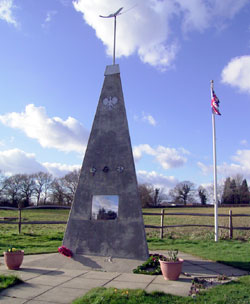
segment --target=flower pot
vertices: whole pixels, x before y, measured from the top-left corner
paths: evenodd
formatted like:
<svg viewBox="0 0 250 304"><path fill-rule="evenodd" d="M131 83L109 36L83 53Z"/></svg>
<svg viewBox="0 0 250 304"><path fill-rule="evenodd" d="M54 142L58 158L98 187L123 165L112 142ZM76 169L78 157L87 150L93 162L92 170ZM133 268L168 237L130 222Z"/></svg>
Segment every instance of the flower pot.
<svg viewBox="0 0 250 304"><path fill-rule="evenodd" d="M160 264L162 273L165 280L178 280L182 270L183 259L179 259L178 261L164 261L160 260Z"/></svg>
<svg viewBox="0 0 250 304"><path fill-rule="evenodd" d="M8 269L13 270L18 270L20 267L22 263L24 255L24 251L22 250L17 250L19 251L9 252L4 252L4 257L5 263Z"/></svg>

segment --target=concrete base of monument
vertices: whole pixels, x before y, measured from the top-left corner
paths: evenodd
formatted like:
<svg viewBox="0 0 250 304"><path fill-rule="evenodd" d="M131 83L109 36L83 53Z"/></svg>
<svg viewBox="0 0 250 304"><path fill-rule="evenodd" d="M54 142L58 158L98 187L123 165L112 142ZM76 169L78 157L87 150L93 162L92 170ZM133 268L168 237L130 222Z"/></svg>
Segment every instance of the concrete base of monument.
<svg viewBox="0 0 250 304"><path fill-rule="evenodd" d="M50 254L33 255L25 256L23 267L31 267L54 268L59 268L75 270L96 270L108 272L131 273L133 269L144 262L141 260L128 259L108 257L93 256L89 256L76 254L71 258L66 257L58 253L54 253Z"/></svg>

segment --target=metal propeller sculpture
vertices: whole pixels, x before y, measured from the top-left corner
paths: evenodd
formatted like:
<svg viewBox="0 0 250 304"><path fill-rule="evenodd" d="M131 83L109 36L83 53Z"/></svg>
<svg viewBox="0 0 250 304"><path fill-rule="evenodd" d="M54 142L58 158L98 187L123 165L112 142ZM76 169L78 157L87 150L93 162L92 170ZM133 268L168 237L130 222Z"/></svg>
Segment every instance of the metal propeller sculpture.
<svg viewBox="0 0 250 304"><path fill-rule="evenodd" d="M119 14L120 15L122 14L120 13L123 8L122 6L121 8L120 8L114 13L107 16L103 16L101 14L100 17L105 18L114 18L114 40L113 55L113 65L115 65L115 57L116 41L116 18Z"/></svg>

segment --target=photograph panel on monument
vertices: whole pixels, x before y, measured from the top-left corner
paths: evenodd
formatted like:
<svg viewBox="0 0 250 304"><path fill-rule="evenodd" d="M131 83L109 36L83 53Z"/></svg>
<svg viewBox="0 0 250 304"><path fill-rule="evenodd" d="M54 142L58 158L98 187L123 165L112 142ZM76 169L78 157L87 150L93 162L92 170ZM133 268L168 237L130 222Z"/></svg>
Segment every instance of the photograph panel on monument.
<svg viewBox="0 0 250 304"><path fill-rule="evenodd" d="M118 195L94 195L92 199L92 217L90 217L94 220L114 220L118 217L119 197Z"/></svg>

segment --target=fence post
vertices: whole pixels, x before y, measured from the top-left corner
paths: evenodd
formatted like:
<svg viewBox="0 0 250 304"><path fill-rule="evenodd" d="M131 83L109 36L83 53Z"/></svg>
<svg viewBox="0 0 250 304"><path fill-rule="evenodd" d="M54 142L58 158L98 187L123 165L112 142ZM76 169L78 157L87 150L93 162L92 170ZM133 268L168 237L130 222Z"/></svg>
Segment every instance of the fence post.
<svg viewBox="0 0 250 304"><path fill-rule="evenodd" d="M21 232L21 220L22 222L21 213L21 207L19 207L19 216L18 225L18 229L19 235Z"/></svg>
<svg viewBox="0 0 250 304"><path fill-rule="evenodd" d="M164 209L162 209L161 212L161 222L160 235L160 239L163 239L164 230L163 225L164 227Z"/></svg>
<svg viewBox="0 0 250 304"><path fill-rule="evenodd" d="M232 214L232 210L229 210L229 238L232 239L233 237L233 229Z"/></svg>

